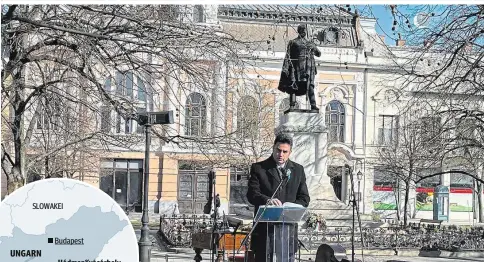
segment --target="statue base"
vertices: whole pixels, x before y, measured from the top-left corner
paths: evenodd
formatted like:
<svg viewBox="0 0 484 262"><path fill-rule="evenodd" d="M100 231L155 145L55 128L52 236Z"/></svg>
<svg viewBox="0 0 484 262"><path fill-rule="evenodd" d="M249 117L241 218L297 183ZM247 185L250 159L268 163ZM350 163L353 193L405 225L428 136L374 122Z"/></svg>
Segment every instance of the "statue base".
<svg viewBox="0 0 484 262"><path fill-rule="evenodd" d="M308 209L310 212L322 215L326 222L326 226L331 227L352 227L353 219L353 207L351 204L347 204L343 202L337 197L331 184L330 179L327 175L322 176L307 176L307 183L311 200ZM362 226L369 227L376 227L380 225L371 222L371 216L369 215L360 214L360 218L362 221ZM355 221L357 221L357 217L355 217Z"/></svg>
<svg viewBox="0 0 484 262"><path fill-rule="evenodd" d="M353 207L341 201L336 195L327 173L327 164L328 160L327 151L327 130L325 126L324 115L310 110L293 109L287 110L281 118L280 126L276 128L275 133L286 133L293 137L293 146L290 159L302 165L305 170L308 189L310 197L309 211L323 216L328 226L352 226L353 212ZM361 220L371 220L371 216L367 215L361 215Z"/></svg>

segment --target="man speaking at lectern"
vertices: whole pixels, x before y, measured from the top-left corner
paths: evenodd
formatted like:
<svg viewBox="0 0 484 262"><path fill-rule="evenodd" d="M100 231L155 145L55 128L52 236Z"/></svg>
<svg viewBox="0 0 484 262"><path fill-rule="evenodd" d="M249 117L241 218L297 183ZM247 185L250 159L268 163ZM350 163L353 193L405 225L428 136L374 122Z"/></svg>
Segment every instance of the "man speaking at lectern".
<svg viewBox="0 0 484 262"><path fill-rule="evenodd" d="M255 215L259 207L267 204L272 205L280 206L286 202L296 203L306 207L309 205L310 198L307 187L305 174L303 166L290 160L289 159L293 144L292 138L284 134L280 134L275 137L272 156L263 161L252 164L250 171L250 177L248 183L248 188L247 197L249 202L255 206ZM251 237L251 248L255 254L255 262L265 262L268 257L266 250L266 246L267 226L263 223L259 223L256 228ZM269 201L280 182L286 176L287 182L282 184L281 188L272 201ZM294 254L296 253L297 245L297 230L295 230ZM271 232L271 226L268 231Z"/></svg>

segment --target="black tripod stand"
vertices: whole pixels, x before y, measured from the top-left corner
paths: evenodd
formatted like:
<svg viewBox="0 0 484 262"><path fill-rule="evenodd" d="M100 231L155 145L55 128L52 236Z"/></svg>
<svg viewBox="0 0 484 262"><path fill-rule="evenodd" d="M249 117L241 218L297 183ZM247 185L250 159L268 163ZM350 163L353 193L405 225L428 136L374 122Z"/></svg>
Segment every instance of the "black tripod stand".
<svg viewBox="0 0 484 262"><path fill-rule="evenodd" d="M301 247L305 249L308 253L309 251L302 242L302 241L298 239L297 242L298 240L298 261L301 261Z"/></svg>
<svg viewBox="0 0 484 262"><path fill-rule="evenodd" d="M211 241L210 245L211 249L211 261L215 261L215 257L218 257L218 247L219 239L217 219L218 213L218 209L220 206L220 199L218 194L216 194L215 186L216 182L216 175L212 168L208 175L209 181L209 193L208 200L204 207L204 214L210 214L212 210L212 201L213 203L213 210L212 217L213 217L211 237Z"/></svg>

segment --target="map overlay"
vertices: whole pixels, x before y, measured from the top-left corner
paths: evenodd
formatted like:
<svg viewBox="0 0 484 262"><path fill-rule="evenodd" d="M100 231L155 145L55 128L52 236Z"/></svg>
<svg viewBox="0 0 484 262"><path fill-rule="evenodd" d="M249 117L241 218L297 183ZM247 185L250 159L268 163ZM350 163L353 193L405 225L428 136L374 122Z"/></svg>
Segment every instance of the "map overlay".
<svg viewBox="0 0 484 262"><path fill-rule="evenodd" d="M30 183L15 191L0 204L0 261L67 262L131 262L138 261L138 247L136 235L127 216L118 204L110 197L102 191L86 183L74 179L52 178Z"/></svg>

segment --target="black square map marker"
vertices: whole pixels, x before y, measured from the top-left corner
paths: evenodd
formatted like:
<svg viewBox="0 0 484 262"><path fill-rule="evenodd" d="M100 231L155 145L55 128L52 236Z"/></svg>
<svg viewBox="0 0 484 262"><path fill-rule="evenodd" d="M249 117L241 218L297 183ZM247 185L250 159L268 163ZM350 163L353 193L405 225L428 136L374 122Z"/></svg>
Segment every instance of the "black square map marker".
<svg viewBox="0 0 484 262"><path fill-rule="evenodd" d="M48 238L48 243L53 243L53 238Z"/></svg>

